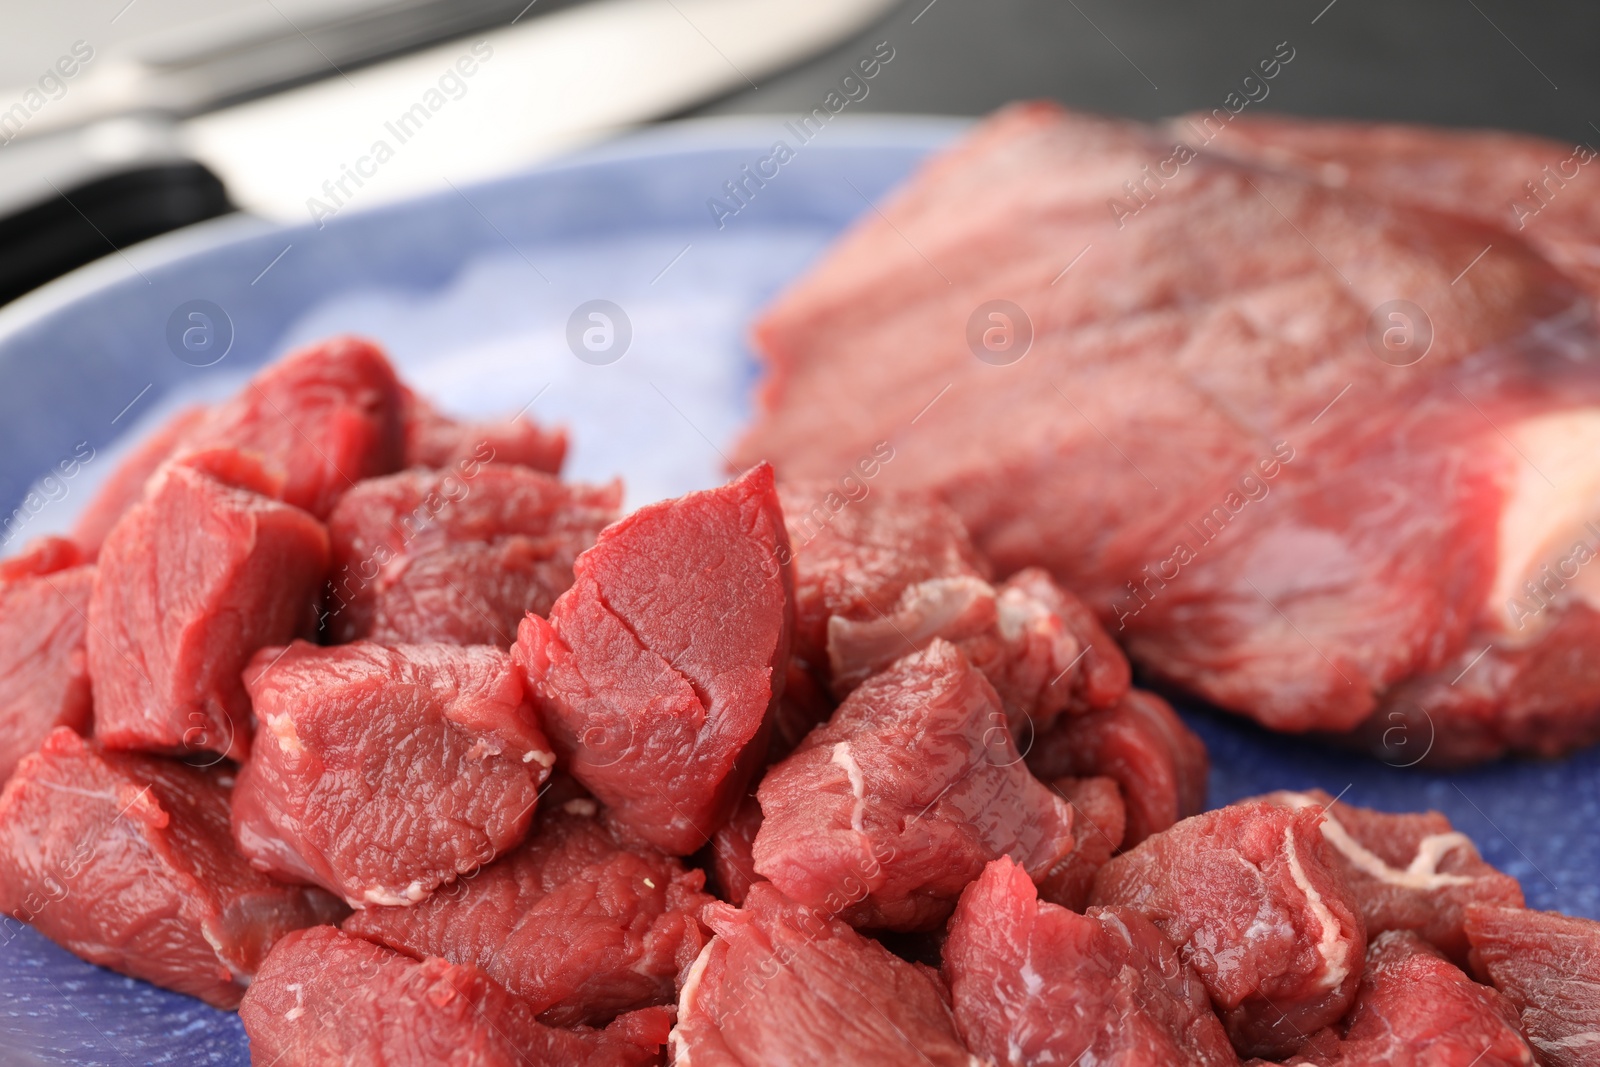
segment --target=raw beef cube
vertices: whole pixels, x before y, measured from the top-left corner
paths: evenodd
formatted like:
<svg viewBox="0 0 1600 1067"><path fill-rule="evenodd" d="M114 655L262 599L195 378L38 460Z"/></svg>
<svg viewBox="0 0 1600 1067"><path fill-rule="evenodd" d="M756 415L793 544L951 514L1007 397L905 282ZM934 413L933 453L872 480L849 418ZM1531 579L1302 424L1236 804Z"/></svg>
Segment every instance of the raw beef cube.
<svg viewBox="0 0 1600 1067"><path fill-rule="evenodd" d="M72 536L90 559L97 555L106 536L121 516L140 500L151 477L207 415L207 408L191 407L176 414L154 433L131 450L97 490L74 524Z"/></svg>
<svg viewBox="0 0 1600 1067"><path fill-rule="evenodd" d="M1517 1013L1510 1003L1492 988L1475 982L1410 931L1392 931L1378 935L1370 944L1356 1000L1348 1016L1335 1027L1317 1033L1289 1059L1292 1064L1324 1067L1532 1067L1536 1059L1518 1030Z"/></svg>
<svg viewBox="0 0 1600 1067"><path fill-rule="evenodd" d="M525 613L547 614L556 598L573 583L573 561L615 517L621 500L620 482L603 487L566 486L550 476L515 465L487 465L468 459L449 471L410 470L360 483L343 496L328 520L334 563L323 623L337 643L364 637L383 643L438 641L511 647Z"/></svg>
<svg viewBox="0 0 1600 1067"><path fill-rule="evenodd" d="M91 720L90 685L85 647L86 617L96 569L91 565L80 565L80 553L72 541L48 537L32 543L23 553L0 563L0 786L6 781L22 757L34 751L54 727L65 726L86 734Z"/></svg>
<svg viewBox="0 0 1600 1067"><path fill-rule="evenodd" d="M1032 777L1014 745L995 691L954 645L939 639L856 688L827 724L812 732L792 755L769 770L757 791L763 818L753 849L756 870L793 901L861 927L909 930L934 928L948 917L964 887L1002 854L1017 860L1034 879L1043 879L1058 867L1074 848L1072 809L1066 800Z"/></svg>
<svg viewBox="0 0 1600 1067"><path fill-rule="evenodd" d="M813 1067L824 1064L915 1065L922 1067L979 1067L958 1039L942 983L933 969L903 961L846 925L788 901L768 883L755 884L742 910L721 903L708 906L704 915L717 936L701 951L680 994L677 1024L669 1040L673 1064L719 1067Z"/></svg>
<svg viewBox="0 0 1600 1067"><path fill-rule="evenodd" d="M1096 873L1121 848L1126 826L1126 810L1119 787L1113 779L1102 777L1063 778L1051 783L1051 787L1068 800L1073 809L1073 828L1075 844L1073 851L1038 887L1040 898L1080 912L1086 909Z"/></svg>
<svg viewBox="0 0 1600 1067"><path fill-rule="evenodd" d="M1104 775L1119 782L1126 807L1126 831L1122 846L1131 847L1204 808L1209 761L1203 744L1160 696L1131 689L1116 707L1062 720L1037 739L1027 754L1029 766L1044 781L1062 777Z"/></svg>
<svg viewBox="0 0 1600 1067"><path fill-rule="evenodd" d="M403 429L403 466L443 470L453 468L465 462L516 464L554 475L560 472L568 445L565 429L547 430L522 417L490 422L462 422L443 415L418 394L402 386L401 416Z"/></svg>
<svg viewBox="0 0 1600 1067"><path fill-rule="evenodd" d="M1447 818L1438 812L1395 814L1338 803L1321 789L1304 792L1278 792L1256 799L1296 809L1314 807L1323 812L1322 833L1332 847L1331 858L1357 902L1369 937L1391 930L1412 930L1460 966L1467 965L1469 945L1463 924L1465 908L1473 903L1520 908L1525 903L1519 882L1483 861L1470 838L1454 829Z"/></svg>
<svg viewBox="0 0 1600 1067"><path fill-rule="evenodd" d="M762 823L762 811L754 794L747 794L727 822L714 836L711 843L711 865L715 878L715 888L720 898L739 906L743 904L751 885L764 879L755 871L753 851L754 841Z"/></svg>
<svg viewBox="0 0 1600 1067"><path fill-rule="evenodd" d="M250 1040L252 1063L269 1067L326 1067L337 1064L365 1067L429 1067L444 1064L478 1067L644 1067L657 1064L672 1023L670 1009L652 1008L623 1017L604 1030L551 1028L536 1021L529 1010L477 968L432 957L419 960L323 925L287 936L271 954L240 1006L240 1016Z"/></svg>
<svg viewBox="0 0 1600 1067"><path fill-rule="evenodd" d="M288 932L312 924L337 921L344 907L321 890L282 885L253 870L233 847L228 825L229 775L221 768L199 769L156 757L100 751L64 727L52 732L38 752L23 759L0 799L0 909L90 962L197 997L219 1007L233 1008L275 941Z"/></svg>
<svg viewBox="0 0 1600 1067"><path fill-rule="evenodd" d="M1466 927L1474 971L1491 982L1520 1011L1522 1031L1549 1067L1593 1067L1600 1047L1600 922L1548 912L1471 904L1466 910Z"/></svg>
<svg viewBox="0 0 1600 1067"><path fill-rule="evenodd" d="M521 841L555 759L524 697L523 686L506 653L483 646L409 645L391 648L363 642L323 649L299 640L286 648L263 649L244 671L260 737L233 796L233 829L239 847L256 867L281 878L323 885L356 906L416 904L439 886L489 862Z"/></svg>
<svg viewBox="0 0 1600 1067"><path fill-rule="evenodd" d="M269 497L278 484L242 452L215 451L195 454L169 464L152 483L144 499L117 523L103 545L88 614L87 652L95 707L95 737L109 747L167 752L209 751L242 760L250 746L249 700L239 673L258 648L286 642L308 628L329 561L328 535L321 523L304 511Z"/></svg>
<svg viewBox="0 0 1600 1067"><path fill-rule="evenodd" d="M259 372L235 398L218 407L186 437L181 449L235 448L256 455L283 483L282 500L324 519L344 491L364 479L399 470L402 457L401 386L383 352L373 343L353 337L339 337L297 351Z"/></svg>
<svg viewBox="0 0 1600 1067"><path fill-rule="evenodd" d="M1350 1005L1360 978L1366 939L1356 900L1344 885L1320 828L1321 813L1257 803L1234 805L1184 820L1111 861L1098 873L1090 903L1130 907L1143 913L1177 945L1183 958L1200 974L1236 1048L1243 1054L1273 1057L1290 1052L1310 1033L1339 1019Z"/></svg>
<svg viewBox="0 0 1600 1067"><path fill-rule="evenodd" d="M975 1055L999 1067L1084 1063L1121 1067L1156 1065L1223 1067L1240 1062L1210 1003L1205 986L1167 938L1138 911L1118 907L1093 909L1087 916L1037 899L1035 887L1025 871L1004 857L989 864L981 877L966 888L952 918L942 960L960 1035Z"/></svg>
<svg viewBox="0 0 1600 1067"><path fill-rule="evenodd" d="M789 645L787 543L770 467L762 464L725 486L644 507L603 531L594 547L576 559L574 586L559 598L546 619L530 614L521 625L515 654L537 699L546 729L575 776L629 830L666 852L686 856L705 844L726 819L765 757L769 712L781 693Z"/></svg>
<svg viewBox="0 0 1600 1067"><path fill-rule="evenodd" d="M550 1025L600 1024L627 1010L674 1001L676 978L685 973L707 939L696 915L712 899L703 892L704 874L646 847L622 844L598 821L595 801L578 797L550 810L547 796L529 840L508 855L440 890L415 907L370 908L353 914L342 929L417 956L440 956L455 963L476 965Z"/></svg>

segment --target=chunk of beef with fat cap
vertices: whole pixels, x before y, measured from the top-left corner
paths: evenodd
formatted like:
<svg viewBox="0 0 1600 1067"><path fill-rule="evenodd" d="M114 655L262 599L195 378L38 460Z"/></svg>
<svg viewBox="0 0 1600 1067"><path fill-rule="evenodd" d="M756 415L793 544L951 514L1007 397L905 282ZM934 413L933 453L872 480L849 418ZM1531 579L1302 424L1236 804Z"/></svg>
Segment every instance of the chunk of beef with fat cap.
<svg viewBox="0 0 1600 1067"><path fill-rule="evenodd" d="M233 1008L275 941L294 929L339 919L343 905L319 889L279 884L254 869L234 849L228 822L230 771L224 766L201 769L163 758L100 750L63 726L50 734L38 752L25 758L0 797L0 913L32 924L39 932L90 962L205 1000L216 1007Z"/></svg>
<svg viewBox="0 0 1600 1067"><path fill-rule="evenodd" d="M1142 912L1178 946L1183 959L1199 973L1236 1048L1244 1055L1281 1056L1293 1051L1308 1034L1340 1018L1351 1004L1361 973L1366 937L1355 899L1344 884L1320 829L1321 812L1256 803L1233 805L1184 820L1109 862L1097 875L1090 903L1128 907Z"/></svg>
<svg viewBox="0 0 1600 1067"><path fill-rule="evenodd" d="M1004 712L992 687L953 644L939 639L856 688L825 725L812 732L792 755L769 770L756 791L763 818L753 849L756 870L792 900L865 928L931 929L947 919L963 888L993 859L1010 855L1036 879L1046 879L1074 850L1073 815L1069 802L1030 775L1010 736Z"/></svg>
<svg viewBox="0 0 1600 1067"><path fill-rule="evenodd" d="M1474 972L1492 983L1519 1010L1523 1032L1548 1067L1593 1067L1600 1052L1600 922L1551 912L1473 904L1466 908L1465 929L1471 945L1471 961Z"/></svg>
<svg viewBox="0 0 1600 1067"><path fill-rule="evenodd" d="M356 907L416 904L439 886L492 860L522 841L555 758L535 719L507 653L486 646L408 645L388 647L362 642L328 648L297 642L283 649L263 649L244 671L260 732L256 749L241 771L233 799L232 820L237 845L256 867L284 879L323 885Z"/></svg>
<svg viewBox="0 0 1600 1067"><path fill-rule="evenodd" d="M1086 915L1040 900L1027 873L1006 857L992 862L964 892L951 921L942 959L959 1031L970 1050L999 1067L1086 1063L1116 1067L1144 1067L1152 1064L1227 1067L1240 1062L1211 1005L1205 986L1170 941L1140 912L1122 907L1094 908Z"/></svg>
<svg viewBox="0 0 1600 1067"><path fill-rule="evenodd" d="M684 856L701 848L725 821L765 757L771 711L781 694L789 652L790 604L786 538L770 467L760 464L725 486L646 506L602 531L594 547L577 557L574 585L556 601L547 619L532 614L523 621L514 654L537 701L544 726L575 777L601 801L620 824L663 851Z"/></svg>
<svg viewBox="0 0 1600 1067"><path fill-rule="evenodd" d="M82 563L82 555L74 542L51 536L30 543L21 554L0 562L0 786L7 780L21 758L36 750L51 730L62 725L87 734L91 721L91 696L85 638L87 614L96 568Z"/></svg>

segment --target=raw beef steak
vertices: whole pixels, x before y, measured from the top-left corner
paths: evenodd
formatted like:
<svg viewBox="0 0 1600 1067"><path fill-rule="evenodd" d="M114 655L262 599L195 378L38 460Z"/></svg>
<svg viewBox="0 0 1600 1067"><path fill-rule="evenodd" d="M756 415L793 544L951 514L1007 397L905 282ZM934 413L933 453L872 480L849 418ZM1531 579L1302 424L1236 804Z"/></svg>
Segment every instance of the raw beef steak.
<svg viewBox="0 0 1600 1067"><path fill-rule="evenodd" d="M81 565L81 555L73 542L60 538L47 538L31 543L22 553L0 563L0 786L5 783L21 758L37 749L51 729L62 725L87 734L91 718L91 700L85 641L87 613L95 572L93 565Z"/></svg>
<svg viewBox="0 0 1600 1067"><path fill-rule="evenodd" d="M233 1008L275 941L290 930L338 919L345 909L322 890L282 885L255 871L235 852L228 828L229 776L223 769L198 769L155 757L100 751L64 727L52 732L38 752L25 758L0 797L0 912L32 925L47 937L90 962L194 996L221 1008Z"/></svg>
<svg viewBox="0 0 1600 1067"><path fill-rule="evenodd" d="M855 689L825 725L812 732L792 755L769 770L757 791L763 819L753 847L755 869L789 898L826 915L839 915L854 926L905 930L932 929L947 919L963 888L1000 855L1015 858L1034 879L1045 879L1074 849L1073 812L1067 801L1031 776L1007 731L1004 713L992 687L953 644L935 639L924 651L910 655Z"/></svg>
<svg viewBox="0 0 1600 1067"><path fill-rule="evenodd" d="M1533 1067L1534 1055L1518 1030L1517 1013L1510 1003L1491 987L1476 983L1412 932L1393 931L1378 935L1369 946L1357 998L1348 1016L1338 1026L1317 1033L1288 1060L1289 1064L1322 1067Z"/></svg>
<svg viewBox="0 0 1600 1067"><path fill-rule="evenodd" d="M754 841L762 822L762 813L755 794L746 794L727 822L714 836L711 843L711 864L717 896L737 906L742 906L751 885L764 879L755 870L753 853Z"/></svg>
<svg viewBox="0 0 1600 1067"><path fill-rule="evenodd" d="M942 984L933 969L903 961L846 925L788 901L768 883L752 885L743 910L719 903L708 906L704 917L717 936L701 951L680 994L677 1024L669 1040L673 1064L716 1067L812 1067L823 1064L921 1065L925 1067L982 1067L958 1040Z"/></svg>
<svg viewBox="0 0 1600 1067"><path fill-rule="evenodd" d="M644 1067L657 1064L672 1023L669 1009L652 1008L625 1016L604 1030L551 1028L534 1020L531 1013L478 968L431 957L418 960L323 925L287 936L271 954L240 1006L240 1016L250 1040L252 1063L280 1067L326 1067L336 1064L376 1067L435 1067L442 1064L476 1067Z"/></svg>
<svg viewBox="0 0 1600 1067"><path fill-rule="evenodd" d="M207 417L208 411L202 407L191 407L176 414L148 438L137 444L99 487L74 524L71 537L89 558L96 556L107 534L124 513L142 498L146 484L162 463L169 459L187 436Z"/></svg>
<svg viewBox="0 0 1600 1067"><path fill-rule="evenodd" d="M572 584L574 560L616 516L622 493L620 482L603 487L566 486L550 476L518 465L487 465L471 458L448 471L411 470L362 482L343 495L329 519L334 564L322 623L337 643L365 637L386 644L431 641L511 647L524 614L548 614L556 598Z"/></svg>
<svg viewBox="0 0 1600 1067"><path fill-rule="evenodd" d="M1289 1053L1310 1033L1339 1019L1351 1004L1361 973L1366 940L1356 901L1343 882L1320 829L1320 812L1257 803L1234 805L1187 819L1110 861L1098 874L1090 902L1099 905L1119 905L1141 911L1177 945L1184 960L1199 972L1236 1048L1243 1054L1273 1057Z"/></svg>
<svg viewBox="0 0 1600 1067"><path fill-rule="evenodd" d="M1087 916L1038 899L1028 874L1006 857L989 864L980 878L966 888L952 918L942 960L960 1035L975 1055L1001 1067L1083 1063L1116 1067L1236 1065L1240 1062L1210 1003L1205 986L1167 938L1139 912L1128 908L1095 908Z"/></svg>
<svg viewBox="0 0 1600 1067"><path fill-rule="evenodd" d="M1523 1032L1548 1067L1593 1067L1600 1055L1600 922L1548 912L1481 905L1468 906L1465 925L1475 972L1489 980L1520 1012Z"/></svg>
<svg viewBox="0 0 1600 1067"><path fill-rule="evenodd" d="M404 466L445 470L470 462L516 464L554 475L560 472L568 445L565 429L547 430L522 417L489 422L458 421L442 414L412 390L402 387L401 410Z"/></svg>
<svg viewBox="0 0 1600 1067"><path fill-rule="evenodd" d="M676 978L685 973L707 939L696 915L712 899L703 892L704 875L647 847L623 845L598 821L595 801L576 797L550 812L542 810L528 841L504 857L442 889L415 907L370 908L353 914L342 929L417 956L434 956L479 967L550 1025L601 1024L630 1009L673 1002Z"/></svg>
<svg viewBox="0 0 1600 1067"><path fill-rule="evenodd" d="M104 542L88 611L87 653L95 707L95 737L109 747L174 753L207 751L242 760L250 745L250 705L240 673L258 647L283 643L309 628L330 557L326 529L307 512L272 498L281 485L244 453L228 451L193 453L164 467L142 500L123 516Z"/></svg>
<svg viewBox="0 0 1600 1067"><path fill-rule="evenodd" d="M1045 781L1071 776L1106 776L1118 781L1125 806L1126 828L1122 846L1131 847L1204 808L1209 761L1203 744L1160 696L1132 689L1116 707L1062 720L1035 741L1026 757L1033 772Z"/></svg>
<svg viewBox="0 0 1600 1067"><path fill-rule="evenodd" d="M999 575L1037 564L1085 600L1148 671L1278 730L1346 731L1377 722L1376 744L1399 716L1433 726L1432 762L1462 762L1516 749L1551 754L1600 738L1600 673L1589 656L1528 654L1549 639L1574 647L1560 624L1575 614L1587 640L1600 636L1600 568L1580 569L1596 552L1594 500L1600 497L1600 333L1578 284L1508 230L1204 153L1137 124L1089 118L1037 103L1005 109L927 165L769 309L755 330L769 369L764 417L733 457L770 459L786 478L829 477L878 439L894 443L873 490L933 491L954 507Z"/></svg>
<svg viewBox="0 0 1600 1067"><path fill-rule="evenodd" d="M363 642L323 649L298 640L286 648L264 648L243 672L260 734L250 760L242 769L233 800L233 830L240 849L257 868L281 878L323 885L356 906L417 904L438 887L493 860L520 842L528 829L538 794L555 760L524 696L523 684L505 652L481 646L405 645L391 648Z"/></svg>
<svg viewBox="0 0 1600 1067"><path fill-rule="evenodd" d="M1041 899L1081 912L1086 909L1096 873L1122 846L1126 828L1126 810L1119 787L1113 779L1105 777L1061 778L1050 784L1073 808L1074 849L1067 859L1039 884L1038 892Z"/></svg>
<svg viewBox="0 0 1600 1067"><path fill-rule="evenodd" d="M574 586L557 600L547 619L531 614L522 623L514 653L538 702L545 727L575 776L631 831L667 853L686 855L701 848L724 822L766 754L769 711L781 695L790 635L786 536L770 469L763 464L723 487L643 507L601 533L595 546L576 559Z"/></svg>
<svg viewBox="0 0 1600 1067"><path fill-rule="evenodd" d="M1463 924L1465 908L1473 903L1521 908L1525 902L1519 883L1482 860L1474 844L1438 812L1394 814L1338 803L1321 789L1304 792L1277 792L1257 799L1295 809L1315 808L1323 813L1322 832L1331 848L1330 856L1358 905L1369 937L1391 930L1412 930L1460 966L1467 964L1469 946Z"/></svg>

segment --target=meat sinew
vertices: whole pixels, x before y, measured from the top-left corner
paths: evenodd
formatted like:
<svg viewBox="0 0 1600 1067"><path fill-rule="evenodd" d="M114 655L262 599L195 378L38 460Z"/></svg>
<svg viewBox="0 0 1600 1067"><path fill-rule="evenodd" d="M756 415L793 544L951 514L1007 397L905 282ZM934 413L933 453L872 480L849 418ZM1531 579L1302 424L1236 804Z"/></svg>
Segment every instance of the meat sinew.
<svg viewBox="0 0 1600 1067"><path fill-rule="evenodd" d="M292 929L336 920L345 909L322 890L278 884L251 868L233 848L228 825L228 776L221 768L199 769L155 757L100 751L63 726L50 734L38 752L24 759L0 798L0 911L25 922L86 960L202 999L218 1007L233 1008L275 941Z"/></svg>
<svg viewBox="0 0 1600 1067"><path fill-rule="evenodd" d="M1330 857L1357 903L1369 938L1390 930L1412 930L1460 966L1467 963L1469 946L1463 924L1465 908L1473 903L1521 908L1525 900L1518 882L1483 861L1471 840L1437 812L1394 814L1334 802L1334 798L1319 789L1306 792L1277 792L1257 799L1295 809L1314 808L1323 813L1321 831L1331 848Z"/></svg>
<svg viewBox="0 0 1600 1067"><path fill-rule="evenodd" d="M603 531L594 547L576 559L574 586L557 600L547 619L531 614L522 623L514 653L539 704L545 728L576 778L608 807L619 823L665 852L687 856L705 844L727 818L765 756L771 708L781 694L790 636L787 543L770 467L762 465L720 488L646 506Z"/></svg>
<svg viewBox="0 0 1600 1067"><path fill-rule="evenodd" d="M893 437L895 454L873 488L935 492L953 506L1000 575L1038 564L1083 598L1150 672L1279 730L1368 731L1378 746L1398 718L1433 762L1467 762L1514 749L1551 754L1600 738L1600 672L1576 649L1600 640L1591 522L1600 493L1600 339L1582 288L1516 235L1479 222L1196 152L1138 124L1087 118L1039 103L1006 109L934 160L767 311L755 334L769 366L765 416L734 457L771 459L786 478L824 477L847 466L868 441Z"/></svg>
<svg viewBox="0 0 1600 1067"><path fill-rule="evenodd" d="M1519 1010L1524 1034L1549 1067L1593 1067L1600 1044L1600 922L1547 912L1473 904L1466 909L1465 928L1470 941L1473 970L1490 981Z"/></svg>
<svg viewBox="0 0 1600 1067"><path fill-rule="evenodd" d="M440 958L416 959L323 925L287 936L270 955L240 1006L240 1016L251 1043L252 1062L280 1067L324 1067L335 1063L380 1067L432 1067L443 1064L483 1067L569 1067L574 1064L595 1064L601 1067L648 1067L657 1063L671 1026L671 1011L656 1007L625 1016L604 1030L551 1028L534 1020L531 1013L475 966L451 964Z"/></svg>
<svg viewBox="0 0 1600 1067"><path fill-rule="evenodd" d="M308 513L274 498L282 485L245 453L223 450L190 454L164 467L142 500L117 523L103 545L88 614L87 654L95 703L95 738L109 747L179 753L208 751L241 760L250 748L250 706L240 672L258 648L286 642L311 626L316 597L328 569L329 551L326 529Z"/></svg>
<svg viewBox="0 0 1600 1067"><path fill-rule="evenodd" d="M937 640L856 688L825 725L812 732L792 755L770 769L756 791L763 817L753 848L755 869L790 899L827 915L840 915L855 926L901 930L931 929L946 920L964 887L993 859L1010 855L1036 880L1057 869L1074 848L1073 812L1066 800L1030 775L1008 732L1005 714L992 687L953 644Z"/></svg>
<svg viewBox="0 0 1600 1067"><path fill-rule="evenodd" d="M370 908L350 916L342 929L417 956L440 956L455 963L477 965L550 1025L600 1024L627 1010L674 1001L676 980L685 973L707 939L695 915L711 898L703 892L704 875L648 847L623 845L597 820L595 801L577 797L549 813L542 812L528 841L516 850L413 907Z"/></svg>
<svg viewBox="0 0 1600 1067"><path fill-rule="evenodd" d="M1205 986L1167 938L1139 912L1125 908L1095 908L1086 916L1040 900L1027 873L1007 858L994 861L964 892L951 921L943 961L959 1032L974 1054L1002 1067L1087 1063L1112 1067L1143 1067L1156 1064L1225 1067L1240 1062L1211 1006Z"/></svg>
<svg viewBox="0 0 1600 1067"><path fill-rule="evenodd" d="M976 1067L976 1062L959 1041L941 982L934 970L899 959L877 942L864 938L847 925L788 901L768 883L755 884L742 910L720 903L707 906L704 917L717 936L700 953L682 989L670 1047L674 1064L709 1064L724 1067L809 1067L820 1064L916 1064L934 1067Z"/></svg>
<svg viewBox="0 0 1600 1067"><path fill-rule="evenodd" d="M522 841L555 758L525 699L523 686L506 653L484 646L414 645L386 647L364 642L322 649L299 641L285 648L264 648L244 671L260 735L233 795L232 825L239 848L257 868L281 878L323 885L356 907L416 904L439 886L494 859Z"/></svg>
<svg viewBox="0 0 1600 1067"><path fill-rule="evenodd" d="M1357 904L1341 879L1320 829L1320 812L1257 803L1235 805L1189 818L1112 860L1097 874L1091 903L1122 906L1142 912L1178 946L1183 959L1199 973L1236 1048L1244 1055L1279 1056L1292 1052L1308 1034L1341 1018L1351 1003L1360 978L1366 939Z"/></svg>
<svg viewBox="0 0 1600 1067"><path fill-rule="evenodd" d="M81 554L73 542L60 538L47 538L31 543L22 553L0 563L0 785L4 784L21 758L35 750L54 727L65 726L86 734L92 713L85 643L86 618L96 569L81 563Z"/></svg>
<svg viewBox="0 0 1600 1067"><path fill-rule="evenodd" d="M365 638L384 643L435 641L512 646L520 622L529 611L546 615L557 597L572 585L574 560L615 517L622 496L620 483L599 487L564 485L552 477L517 465L489 465L470 458L444 471L413 470L362 482L343 495L328 521L334 559L323 622L336 642Z"/></svg>

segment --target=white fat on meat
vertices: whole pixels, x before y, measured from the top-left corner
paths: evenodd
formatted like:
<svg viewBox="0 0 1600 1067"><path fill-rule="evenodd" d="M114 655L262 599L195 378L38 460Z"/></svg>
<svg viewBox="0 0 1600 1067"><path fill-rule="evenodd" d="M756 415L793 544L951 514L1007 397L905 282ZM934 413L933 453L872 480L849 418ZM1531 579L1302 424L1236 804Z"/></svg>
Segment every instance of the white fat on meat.
<svg viewBox="0 0 1600 1067"><path fill-rule="evenodd" d="M939 637L957 644L996 625L996 592L990 584L973 576L930 579L907 587L889 614L866 620L851 620L835 615L828 619L827 649L834 686L847 691L899 658Z"/></svg>
<svg viewBox="0 0 1600 1067"><path fill-rule="evenodd" d="M846 774L854 799L851 817L851 828L859 833L864 831L865 783L862 771L852 754L849 742L841 741L833 746L831 762L842 769Z"/></svg>
<svg viewBox="0 0 1600 1067"><path fill-rule="evenodd" d="M398 893L386 887L379 886L366 889L361 899L367 903L385 906L407 906L415 904L426 898L428 894L420 880L415 880ZM355 907L361 905L351 902Z"/></svg>
<svg viewBox="0 0 1600 1067"><path fill-rule="evenodd" d="M679 995L677 1023L669 1035L670 1062L677 1067L687 1067L690 1063L690 1054L687 1042L677 1028L690 1017L704 973L708 965L710 953L719 942L714 938L704 945L691 966Z"/></svg>
<svg viewBox="0 0 1600 1067"><path fill-rule="evenodd" d="M1327 969L1320 982L1322 988L1331 990L1338 987L1349 974L1350 943L1341 936L1341 926L1309 879L1299 859L1294 838L1294 827L1285 829L1285 847L1291 878L1304 896L1308 907L1319 924L1320 932L1316 948Z"/></svg>
<svg viewBox="0 0 1600 1067"><path fill-rule="evenodd" d="M1458 848L1473 848L1471 840L1464 834L1457 831L1428 835L1419 842L1416 854L1406 869L1393 867L1354 839L1331 811L1325 811L1321 827L1324 838L1359 870L1384 883L1418 891L1430 891L1452 886L1471 884L1475 879L1471 876L1439 872L1438 865L1451 852ZM1315 799L1305 794L1289 793L1286 798L1295 809L1319 805Z"/></svg>
<svg viewBox="0 0 1600 1067"><path fill-rule="evenodd" d="M294 722L288 712L275 715L271 714L265 715L265 725L280 747L287 754L293 756L302 755L303 747L298 737Z"/></svg>
<svg viewBox="0 0 1600 1067"><path fill-rule="evenodd" d="M1600 535L1600 407L1586 407L1530 418L1507 426L1505 435L1515 452L1507 458L1515 470L1499 520L1497 569L1491 588L1487 615L1499 623L1511 643L1535 637L1556 615L1543 605L1579 600L1600 609Z"/></svg>

